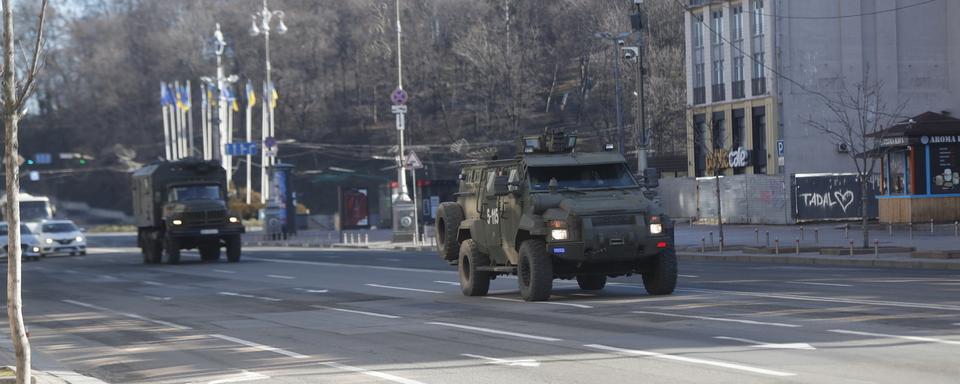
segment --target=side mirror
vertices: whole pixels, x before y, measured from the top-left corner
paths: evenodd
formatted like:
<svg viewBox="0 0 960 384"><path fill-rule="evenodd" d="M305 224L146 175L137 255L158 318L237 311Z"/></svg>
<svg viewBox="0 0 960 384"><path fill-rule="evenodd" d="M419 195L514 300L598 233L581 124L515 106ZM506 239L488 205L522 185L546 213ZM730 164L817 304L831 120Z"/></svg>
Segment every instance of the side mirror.
<svg viewBox="0 0 960 384"><path fill-rule="evenodd" d="M647 168L643 170L643 176L644 181L643 186L649 188L657 188L659 185L659 174L657 168Z"/></svg>
<svg viewBox="0 0 960 384"><path fill-rule="evenodd" d="M503 175L499 176L496 176L494 180L494 194L497 196L503 196L507 195L511 193L510 189L509 176Z"/></svg>

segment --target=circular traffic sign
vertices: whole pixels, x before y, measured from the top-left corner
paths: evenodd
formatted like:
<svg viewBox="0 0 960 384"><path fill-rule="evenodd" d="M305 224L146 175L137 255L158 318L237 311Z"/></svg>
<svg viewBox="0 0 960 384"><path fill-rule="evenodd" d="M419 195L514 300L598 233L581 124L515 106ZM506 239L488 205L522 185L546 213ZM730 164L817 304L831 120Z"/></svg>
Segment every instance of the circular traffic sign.
<svg viewBox="0 0 960 384"><path fill-rule="evenodd" d="M401 88L396 88L391 94L390 98L394 105L405 105L408 99L408 95L406 91Z"/></svg>
<svg viewBox="0 0 960 384"><path fill-rule="evenodd" d="M267 148L271 148L275 146L276 146L277 142L276 138L271 136L264 139L264 144Z"/></svg>

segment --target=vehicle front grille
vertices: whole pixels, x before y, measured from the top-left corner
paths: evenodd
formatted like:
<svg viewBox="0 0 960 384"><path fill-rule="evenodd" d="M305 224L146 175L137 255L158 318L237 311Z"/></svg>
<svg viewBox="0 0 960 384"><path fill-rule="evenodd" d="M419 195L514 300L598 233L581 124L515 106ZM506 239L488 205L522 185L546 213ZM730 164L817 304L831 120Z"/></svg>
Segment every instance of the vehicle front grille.
<svg viewBox="0 0 960 384"><path fill-rule="evenodd" d="M215 211L187 212L182 214L181 217L185 225L190 226L216 224L222 224L226 219L226 212L221 210L217 210Z"/></svg>
<svg viewBox="0 0 960 384"><path fill-rule="evenodd" d="M633 225L636 223L635 216L631 215L618 215L614 216L602 216L592 217L591 220L593 226L610 226Z"/></svg>
<svg viewBox="0 0 960 384"><path fill-rule="evenodd" d="M60 239L55 241L60 244L65 245L72 243L75 240L71 239Z"/></svg>

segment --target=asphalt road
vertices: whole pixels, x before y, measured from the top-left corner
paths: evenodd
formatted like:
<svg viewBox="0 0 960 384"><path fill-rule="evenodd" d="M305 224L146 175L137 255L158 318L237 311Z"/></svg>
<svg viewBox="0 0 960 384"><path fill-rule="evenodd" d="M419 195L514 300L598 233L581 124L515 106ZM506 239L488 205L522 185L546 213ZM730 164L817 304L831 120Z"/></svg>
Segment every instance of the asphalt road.
<svg viewBox="0 0 960 384"><path fill-rule="evenodd" d="M196 254L186 253L183 265L145 266L135 248L94 248L87 257L62 257L24 264L25 310L33 346L71 369L114 383L509 383L590 383L677 382L706 383L785 382L834 383L887 382L955 383L960 373L960 275L945 271L864 269L736 263L682 263L679 289L673 296L647 296L638 277L613 279L603 292L580 291L575 282L557 281L550 303L521 303L514 278L497 278L487 298L467 298L460 294L455 271L432 254L383 251L247 248L242 263L200 263Z"/></svg>

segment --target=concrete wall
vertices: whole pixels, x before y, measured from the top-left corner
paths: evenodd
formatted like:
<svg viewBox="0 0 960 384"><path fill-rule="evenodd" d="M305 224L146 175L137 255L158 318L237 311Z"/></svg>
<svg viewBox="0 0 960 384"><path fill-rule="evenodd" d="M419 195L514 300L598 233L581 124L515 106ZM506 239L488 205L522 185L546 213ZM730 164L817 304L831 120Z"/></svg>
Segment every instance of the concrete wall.
<svg viewBox="0 0 960 384"><path fill-rule="evenodd" d="M735 175L721 177L721 194L723 219L725 223L750 224L789 224L794 222L789 214L790 196L782 177L765 175ZM701 222L717 222L717 212L716 186L714 178L684 179L673 179L666 183L661 181L660 198L666 212L673 217L680 218L692 217Z"/></svg>

